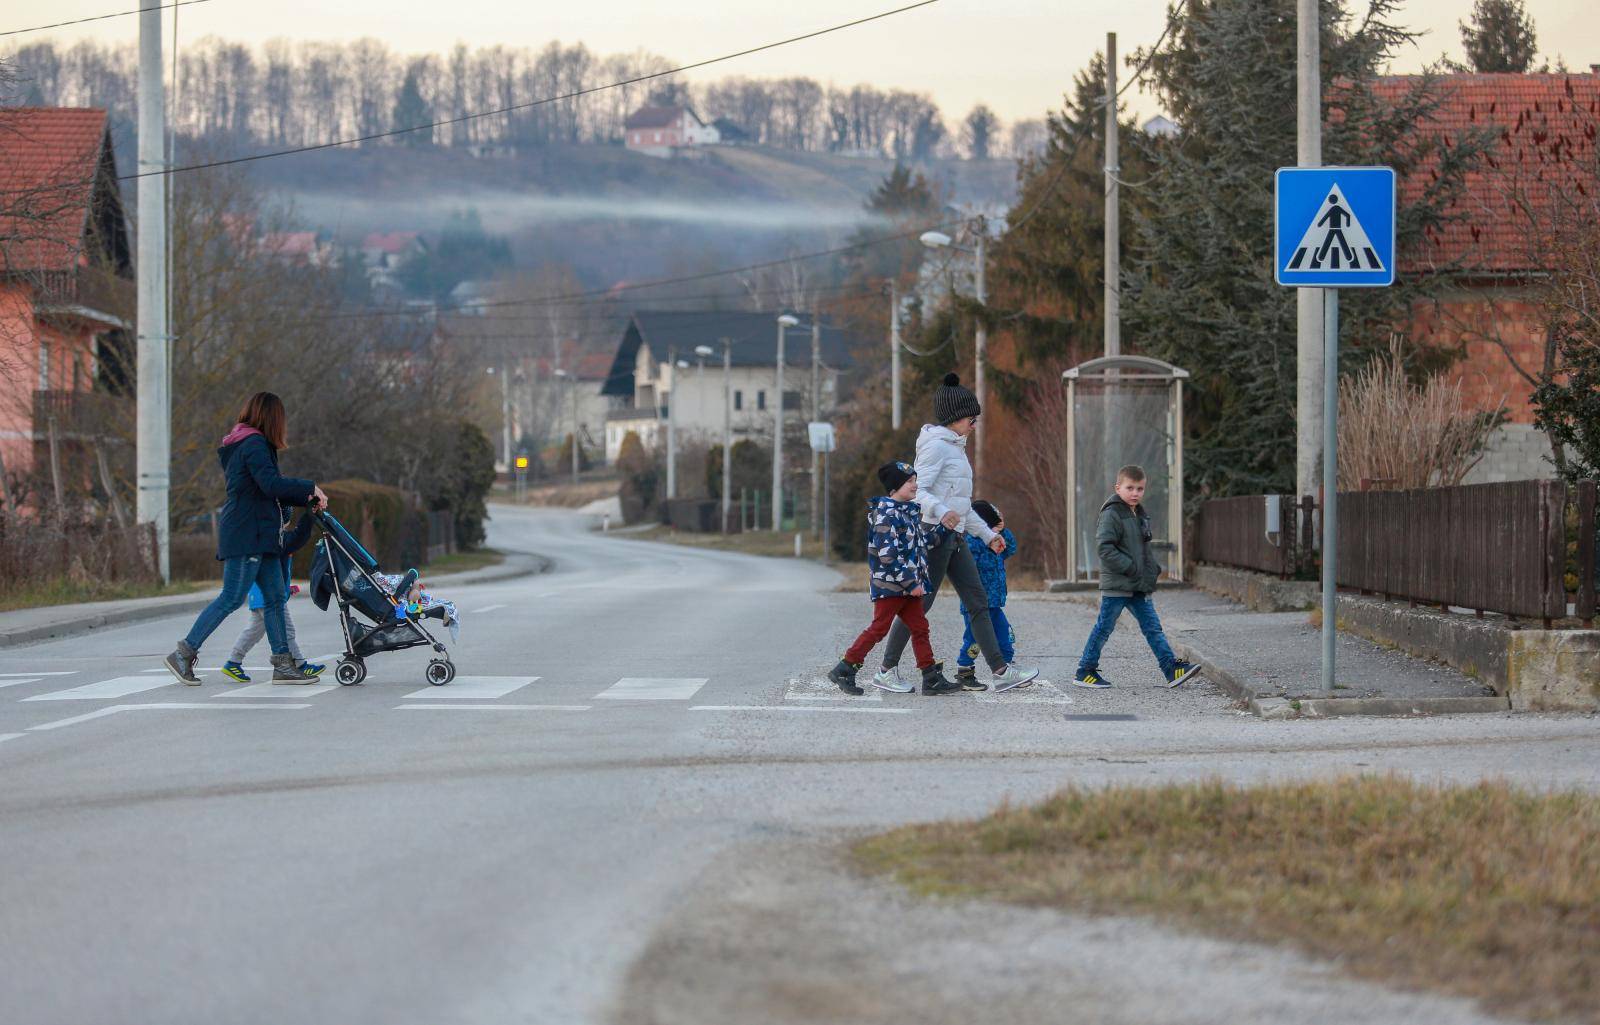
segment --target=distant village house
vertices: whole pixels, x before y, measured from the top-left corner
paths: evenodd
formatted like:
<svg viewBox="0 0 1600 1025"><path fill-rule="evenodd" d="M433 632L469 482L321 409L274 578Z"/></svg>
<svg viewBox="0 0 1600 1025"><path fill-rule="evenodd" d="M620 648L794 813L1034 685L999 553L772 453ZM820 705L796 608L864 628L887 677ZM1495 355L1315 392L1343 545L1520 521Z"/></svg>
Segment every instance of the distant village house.
<svg viewBox="0 0 1600 1025"><path fill-rule="evenodd" d="M645 106L626 118L624 129L626 147L630 150L657 157L670 157L678 149L718 144L722 139L716 126L705 124L687 105Z"/></svg>

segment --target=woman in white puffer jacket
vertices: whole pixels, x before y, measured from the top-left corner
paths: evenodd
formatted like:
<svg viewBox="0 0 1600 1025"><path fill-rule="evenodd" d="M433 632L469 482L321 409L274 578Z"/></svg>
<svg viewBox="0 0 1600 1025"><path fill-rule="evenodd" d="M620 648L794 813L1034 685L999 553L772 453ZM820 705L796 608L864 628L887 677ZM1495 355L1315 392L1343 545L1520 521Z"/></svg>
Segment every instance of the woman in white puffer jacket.
<svg viewBox="0 0 1600 1025"><path fill-rule="evenodd" d="M930 610L947 575L972 615L972 633L994 676L987 687L978 681L972 668L960 670L950 690L962 689L1004 691L1031 682L1039 672L1004 662L987 609L987 596L964 534L974 534L986 543L1003 549L1004 543L972 509L973 474L965 446L982 410L974 394L960 385L959 376L951 372L934 395L935 424L925 424L918 437L916 449L917 499L928 536L927 553L929 580L923 607ZM874 686L887 691L910 692L914 686L900 677L898 664L911 634L898 619L888 637L882 670L874 676Z"/></svg>

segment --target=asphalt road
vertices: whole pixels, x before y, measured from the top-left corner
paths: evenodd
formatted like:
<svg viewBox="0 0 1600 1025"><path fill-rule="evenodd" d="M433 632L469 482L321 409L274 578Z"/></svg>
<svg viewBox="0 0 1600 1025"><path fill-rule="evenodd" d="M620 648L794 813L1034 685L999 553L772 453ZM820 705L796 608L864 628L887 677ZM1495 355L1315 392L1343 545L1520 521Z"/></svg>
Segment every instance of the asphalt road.
<svg viewBox="0 0 1600 1025"><path fill-rule="evenodd" d="M1501 775L1534 786L1600 787L1596 718L1543 716L1265 723L1243 716L1208 685L1174 691L1130 685L1150 672L1134 631L1118 634L1103 664L1127 688L1095 694L1044 684L1001 696L842 698L819 678L866 617L865 596L836 592L837 575L808 563L756 559L600 536L576 514L496 509L492 543L555 558L553 573L456 589L464 620L454 685L428 689L415 651L374 657L362 687L241 687L210 671L202 688L179 687L157 669L188 619L157 620L0 653L0 1023L549 1023L696 1019L674 1011L694 988L694 960L663 958L728 866L779 848L822 850L851 830L942 816L980 814L1004 798L1031 799L1067 783L1142 782L1215 776L1244 780L1390 770L1452 780ZM1026 657L1065 682L1092 613L1069 603L1015 598L1010 611ZM1259 978L1232 980L1220 954L1212 978L1248 988L1253 1005L1223 1004L1235 1020L1270 1020L1284 1005ZM298 598L291 606L307 653L337 650L337 618ZM1150 967L1136 958L1096 982L1108 1007ZM771 1020L845 1020L834 1003L813 1015L774 988ZM231 619L202 651L201 667L217 667L241 622ZM934 610L941 650L952 651L959 623L953 601ZM702 984L729 987L732 959Z"/></svg>

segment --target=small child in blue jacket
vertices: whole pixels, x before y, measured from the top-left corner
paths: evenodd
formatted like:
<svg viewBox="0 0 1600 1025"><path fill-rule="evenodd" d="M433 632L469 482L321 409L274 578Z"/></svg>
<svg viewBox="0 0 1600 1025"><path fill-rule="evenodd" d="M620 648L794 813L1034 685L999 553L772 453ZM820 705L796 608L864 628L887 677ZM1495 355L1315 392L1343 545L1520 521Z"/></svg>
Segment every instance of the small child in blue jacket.
<svg viewBox="0 0 1600 1025"><path fill-rule="evenodd" d="M975 560L988 602L988 610L1002 656L1008 664L1015 660L1015 634L1004 612L1008 591L1005 563L1018 551L1018 544L1012 532L1004 526L1003 516L993 504L983 499L972 502L972 510L1006 543L1003 552L997 554L977 537L969 535L966 540ZM957 665L956 681L966 690L984 691L988 688L975 678L975 660L980 653L971 627L971 613L964 602L960 607L965 629Z"/></svg>
<svg viewBox="0 0 1600 1025"><path fill-rule="evenodd" d="M264 597L258 585L253 584L248 595L250 620L235 642L228 659L222 667L222 672L231 679L245 683L252 682L241 664L248 653L265 635ZM309 514L303 514L295 528L285 534L280 534L286 595L295 593L299 590L290 584L290 556L309 540L313 520ZM286 603L284 609L284 626L289 653L302 673L309 676L316 676L323 672L327 666L307 662L298 646L293 622Z"/></svg>

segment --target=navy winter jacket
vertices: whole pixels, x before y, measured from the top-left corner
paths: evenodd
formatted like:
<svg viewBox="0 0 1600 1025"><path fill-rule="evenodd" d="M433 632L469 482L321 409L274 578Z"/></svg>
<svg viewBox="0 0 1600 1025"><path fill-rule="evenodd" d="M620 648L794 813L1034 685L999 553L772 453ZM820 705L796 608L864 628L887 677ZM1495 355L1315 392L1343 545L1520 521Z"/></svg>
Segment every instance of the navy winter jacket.
<svg viewBox="0 0 1600 1025"><path fill-rule="evenodd" d="M281 476L279 472L276 452L261 434L254 432L218 448L218 457L226 478L227 500L222 510L219 528L218 560L251 555L281 553L282 532L288 516L283 506L309 506L314 485L311 481Z"/></svg>
<svg viewBox="0 0 1600 1025"><path fill-rule="evenodd" d="M926 539L921 522L921 508L914 502L901 502L886 496L873 499L869 504L869 531L867 549L870 572L870 594L872 599L908 597L919 586L927 587Z"/></svg>
<svg viewBox="0 0 1600 1025"><path fill-rule="evenodd" d="M998 555L977 537L969 535L966 540L975 562L986 594L988 608L1004 608L1007 602L1008 590L1005 562L1018 551L1018 544L1010 528L1005 528L997 535L1005 541L1005 550ZM963 601L960 606L964 612L970 612Z"/></svg>

